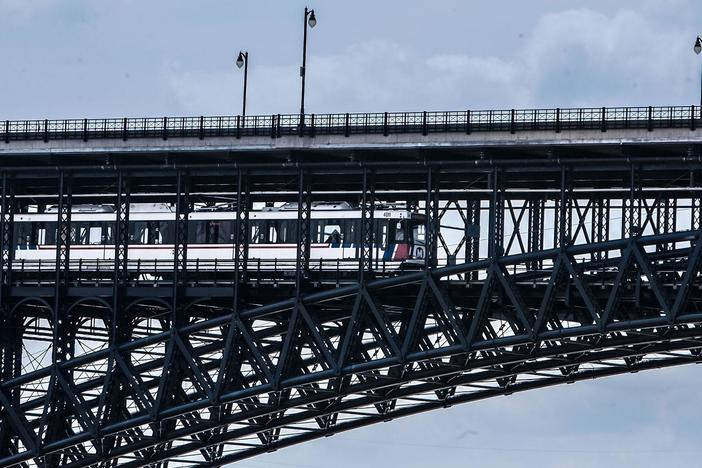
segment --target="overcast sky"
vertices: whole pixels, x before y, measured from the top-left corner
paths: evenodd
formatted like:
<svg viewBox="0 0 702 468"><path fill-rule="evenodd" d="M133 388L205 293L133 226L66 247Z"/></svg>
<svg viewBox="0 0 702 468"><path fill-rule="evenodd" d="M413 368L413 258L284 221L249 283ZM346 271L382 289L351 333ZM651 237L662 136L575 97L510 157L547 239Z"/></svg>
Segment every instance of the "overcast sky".
<svg viewBox="0 0 702 468"><path fill-rule="evenodd" d="M320 24L309 35L307 111L316 113L409 110L451 110L488 108L641 105L686 105L699 102L699 61L692 51L693 39L702 27L702 8L698 0L590 0L468 1L464 0L319 2L314 3ZM296 0L225 1L131 0L0 0L0 33L2 118L40 118L234 114L240 112L242 72L233 63L239 49L250 51L249 114L294 113L299 109L299 77L304 3Z"/></svg>
<svg viewBox="0 0 702 468"><path fill-rule="evenodd" d="M635 105L687 105L700 103L700 59L692 51L694 37L702 32L702 7L699 0L556 0L468 1L464 0L318 1L308 4L317 11L318 25L309 35L307 112L328 112ZM294 113L298 110L303 2L295 0L218 1L136 0L0 0L1 119L237 114L240 110L242 73L232 63L241 48L250 52L248 114ZM699 402L702 371L692 366L588 382L484 401L370 427L247 460L237 467L292 466L311 468L450 467L696 467L702 453L697 432L702 411Z"/></svg>

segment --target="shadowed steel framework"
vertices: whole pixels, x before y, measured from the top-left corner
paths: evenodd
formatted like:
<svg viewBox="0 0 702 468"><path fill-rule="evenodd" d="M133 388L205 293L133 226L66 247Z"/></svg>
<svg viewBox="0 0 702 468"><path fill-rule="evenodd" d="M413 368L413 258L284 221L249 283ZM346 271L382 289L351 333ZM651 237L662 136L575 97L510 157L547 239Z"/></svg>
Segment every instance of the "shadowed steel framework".
<svg viewBox="0 0 702 468"><path fill-rule="evenodd" d="M700 107L662 107L313 115L293 116L6 121L0 151L0 466L220 466L280 448L386 420L494 396L606 376L702 361L702 145ZM373 256L375 208L400 203L423 215L426 255L409 269ZM346 201L361 211L359 258L315 260L310 257L312 209L320 201ZM250 213L256 205L292 201L297 209L295 258L265 260L249 257ZM130 260L129 209L136 203L166 203L173 206L174 237L171 257L151 262ZM189 256L188 233L193 206L231 200L233 250L228 258L205 260ZM88 261L71 257L73 206L88 203L114 206L113 259ZM50 261L17 259L16 216L51 205L56 218L55 258Z"/></svg>

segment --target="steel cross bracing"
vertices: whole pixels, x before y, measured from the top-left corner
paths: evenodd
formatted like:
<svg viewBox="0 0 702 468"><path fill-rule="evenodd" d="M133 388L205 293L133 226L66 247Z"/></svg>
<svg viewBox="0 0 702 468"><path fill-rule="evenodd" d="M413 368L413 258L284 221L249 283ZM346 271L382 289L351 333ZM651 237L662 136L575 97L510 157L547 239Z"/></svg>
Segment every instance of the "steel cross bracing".
<svg viewBox="0 0 702 468"><path fill-rule="evenodd" d="M0 465L109 466L221 465L283 447L381 421L469 401L580 380L700 361L702 346L702 234L700 230L700 147L695 145L641 146L550 149L503 148L409 153L365 152L358 148L350 155L298 151L255 163L246 162L249 155L228 154L196 164L166 156L163 164L110 153L110 164L98 168L67 161L22 160L20 166L8 161L2 170L0 354ZM413 206L424 218L426 257L417 271L373 257L373 219L380 206ZM315 200L356 203L361 221L359 256L344 261L312 259L310 221ZM265 202L298 203L296 258L270 264L248 256L250 213ZM130 204L135 202L172 203L176 234L172 259L149 266L130 260ZM209 264L188 254L189 213L195 205L224 199L232 201L233 244L231 256ZM91 263L71 257L72 204L107 203L115 205L114 258ZM16 215L47 205L57 205L58 248L51 264L14 259Z"/></svg>

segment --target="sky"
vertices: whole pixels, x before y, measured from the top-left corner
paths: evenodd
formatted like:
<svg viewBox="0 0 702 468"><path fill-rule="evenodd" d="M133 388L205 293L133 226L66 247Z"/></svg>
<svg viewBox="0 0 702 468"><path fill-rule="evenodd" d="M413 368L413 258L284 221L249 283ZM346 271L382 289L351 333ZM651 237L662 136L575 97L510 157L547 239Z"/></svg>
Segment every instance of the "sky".
<svg viewBox="0 0 702 468"><path fill-rule="evenodd" d="M700 60L692 51L693 40L702 28L702 11L698 0L496 0L492 1L438 0L430 2L403 0L336 2L319 0L308 5L316 9L319 23L308 35L307 109L308 113L589 106L684 105L700 102ZM233 65L239 49L250 52L248 114L296 113L299 108L303 2L296 0L167 0L0 0L0 53L4 59L0 77L2 118L63 118L182 115L228 115L240 113L243 73Z"/></svg>
<svg viewBox="0 0 702 468"><path fill-rule="evenodd" d="M461 0L357 0L350 2L316 0L307 4L316 10L318 25L308 33L307 112L366 112L548 107L682 105L699 104L701 59L691 50L696 34L702 34L702 7L699 0L495 0L491 1ZM240 49L250 53L248 114L295 113L299 108L303 2L296 0L111 0L0 0L0 119L199 115L231 115L241 112L242 73L233 63ZM702 411L698 402L702 373L696 365L598 380L492 399L377 425L257 457L235 465L243 467L285 466L308 468L465 466L496 467L696 467L702 452L696 432Z"/></svg>

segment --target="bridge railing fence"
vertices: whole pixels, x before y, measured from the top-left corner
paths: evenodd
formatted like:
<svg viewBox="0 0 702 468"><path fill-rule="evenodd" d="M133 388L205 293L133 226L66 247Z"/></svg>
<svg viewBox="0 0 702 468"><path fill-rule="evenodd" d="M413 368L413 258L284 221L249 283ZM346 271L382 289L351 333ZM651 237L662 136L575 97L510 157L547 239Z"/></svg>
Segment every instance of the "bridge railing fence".
<svg viewBox="0 0 702 468"><path fill-rule="evenodd" d="M664 107L638 107L478 110L427 112L320 114L282 114L255 116L174 117L41 120L10 120L0 121L0 131L6 143L25 140L113 139L148 138L264 137L276 138L295 135L306 136L327 135L390 134L460 132L497 132L548 131L632 129L685 128L696 129L702 122L700 106L668 106Z"/></svg>
<svg viewBox="0 0 702 468"><path fill-rule="evenodd" d="M230 259L206 259L194 258L187 261L187 283L194 285L231 285L235 278L236 262ZM295 281L297 265L295 259L269 259L251 258L242 272L250 283L291 283ZM114 259L74 259L69 262L69 283L76 286L111 286L114 278ZM172 284L174 265L173 259L130 259L127 264L130 282L133 286L146 285ZM27 286L31 285L46 286L54 284L56 263L53 259L17 259L12 262L13 276L16 286ZM359 259L317 259L310 262L309 269L310 280L330 283L354 280L358 275ZM373 263L373 272L380 277L396 276L407 271L400 261L389 261L376 258Z"/></svg>

